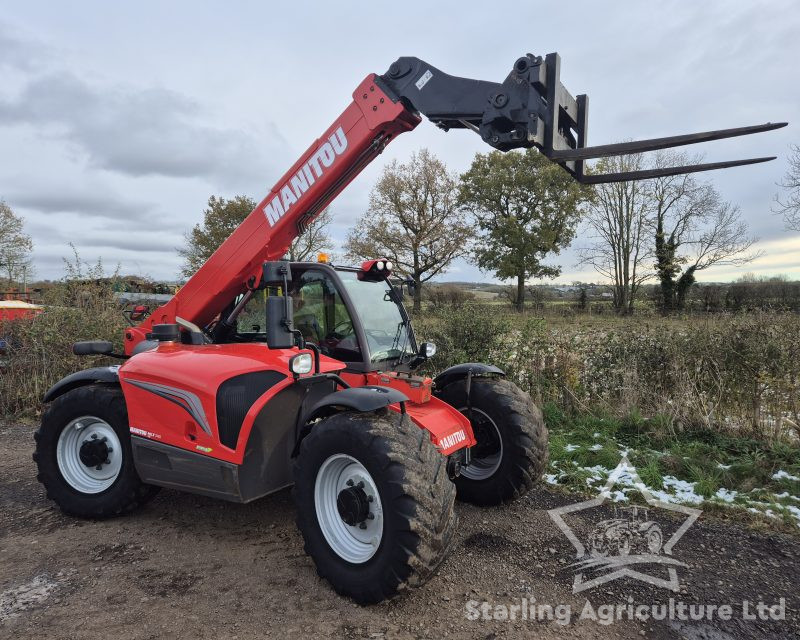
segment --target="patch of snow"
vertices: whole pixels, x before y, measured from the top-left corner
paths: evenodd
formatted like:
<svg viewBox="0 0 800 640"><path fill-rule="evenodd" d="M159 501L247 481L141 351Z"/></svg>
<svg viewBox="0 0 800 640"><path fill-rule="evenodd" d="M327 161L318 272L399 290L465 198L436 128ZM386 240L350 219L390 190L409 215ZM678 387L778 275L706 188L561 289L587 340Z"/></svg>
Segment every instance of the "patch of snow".
<svg viewBox="0 0 800 640"><path fill-rule="evenodd" d="M789 511L794 517L797 521L798 526L800 526L800 508L790 505L784 505L783 508Z"/></svg>
<svg viewBox="0 0 800 640"><path fill-rule="evenodd" d="M582 467L582 470L596 474L602 474L609 475L611 472L611 470L601 465L595 465L588 467Z"/></svg>
<svg viewBox="0 0 800 640"><path fill-rule="evenodd" d="M729 490L723 487L718 489L715 495L716 498L723 501L727 503L732 503L737 496L738 492L734 490Z"/></svg>
<svg viewBox="0 0 800 640"><path fill-rule="evenodd" d="M581 448L580 445L571 444L567 444L565 447L565 451L570 452L575 451Z"/></svg>
<svg viewBox="0 0 800 640"><path fill-rule="evenodd" d="M726 470L730 469L732 465L726 465L721 463L717 463L717 468L724 470Z"/></svg>
<svg viewBox="0 0 800 640"><path fill-rule="evenodd" d="M590 451L598 451L603 449L603 445L602 445L598 443L596 444L595 444L590 447L589 448Z"/></svg>
<svg viewBox="0 0 800 640"><path fill-rule="evenodd" d="M701 504L704 500L703 496L699 495L694 491L695 483L682 480L669 475L663 477L663 484L666 489L671 489L671 491L663 490L650 490L654 497L664 502L671 503L680 503Z"/></svg>
<svg viewBox="0 0 800 640"><path fill-rule="evenodd" d="M771 476L773 480L779 480L784 479L792 481L800 481L800 477L794 476L783 470L779 470Z"/></svg>
<svg viewBox="0 0 800 640"><path fill-rule="evenodd" d="M779 494L775 494L775 498L780 499L789 499L800 502L800 497L793 495L792 495L787 492L783 492Z"/></svg>
<svg viewBox="0 0 800 640"><path fill-rule="evenodd" d="M543 477L545 482L548 484L554 485L558 484L558 474L545 474Z"/></svg>
<svg viewBox="0 0 800 640"><path fill-rule="evenodd" d="M627 502L628 499L624 492L619 490L613 491L604 488L600 493L601 497L613 500L615 502Z"/></svg>

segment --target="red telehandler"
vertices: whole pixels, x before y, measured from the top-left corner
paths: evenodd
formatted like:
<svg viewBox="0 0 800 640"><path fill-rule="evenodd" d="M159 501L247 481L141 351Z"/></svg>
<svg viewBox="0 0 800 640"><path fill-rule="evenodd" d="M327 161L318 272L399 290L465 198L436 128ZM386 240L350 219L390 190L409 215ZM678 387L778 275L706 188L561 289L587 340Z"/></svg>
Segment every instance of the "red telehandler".
<svg viewBox="0 0 800 640"><path fill-rule="evenodd" d="M414 373L436 351L432 343L417 344L390 261L375 258L356 268L281 261L291 242L397 135L415 128L423 115L443 129L470 129L499 151L535 147L582 183L595 184L714 169L770 160L765 158L604 175L583 172L586 159L652 150L775 129L783 123L587 148L587 96L572 97L559 81L559 55L527 55L518 59L503 83L453 77L414 57L401 57L382 75L370 75L356 88L350 105L283 176L268 195L169 302L149 313L140 311L124 335L125 354L113 354L111 342L76 342L74 353L118 355L123 365L82 370L59 381L43 397L47 406L35 438L39 481L65 513L99 519L126 513L148 502L162 486L245 503L294 484L298 526L318 571L340 593L362 603L377 602L426 581L445 558L456 533L455 497L479 505L496 505L524 495L542 475L547 459L547 431L539 408L496 367L486 363L467 363L448 368L433 379Z"/></svg>

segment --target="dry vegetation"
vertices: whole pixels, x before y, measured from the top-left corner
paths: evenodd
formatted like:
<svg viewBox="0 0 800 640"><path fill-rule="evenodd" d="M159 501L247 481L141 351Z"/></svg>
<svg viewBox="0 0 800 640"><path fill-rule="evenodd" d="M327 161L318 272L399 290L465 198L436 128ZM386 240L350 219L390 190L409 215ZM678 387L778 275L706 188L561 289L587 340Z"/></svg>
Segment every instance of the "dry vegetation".
<svg viewBox="0 0 800 640"><path fill-rule="evenodd" d="M0 334L7 344L0 371L0 418L31 417L38 414L43 396L47 389L63 377L79 370L103 364L119 364L119 361L95 357L79 357L72 354L72 345L75 341L96 339L111 340L120 351L124 327L129 326L109 285L115 278L104 278L102 264L86 266L76 254L74 262L66 263L67 277L59 284L50 288L45 295L43 312L33 318L0 323Z"/></svg>

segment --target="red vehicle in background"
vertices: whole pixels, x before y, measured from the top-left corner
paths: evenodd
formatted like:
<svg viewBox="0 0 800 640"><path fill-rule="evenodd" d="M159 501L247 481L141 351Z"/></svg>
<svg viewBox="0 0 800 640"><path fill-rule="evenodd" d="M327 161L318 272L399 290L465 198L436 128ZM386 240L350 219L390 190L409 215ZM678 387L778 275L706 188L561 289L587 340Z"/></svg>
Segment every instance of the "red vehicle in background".
<svg viewBox="0 0 800 640"><path fill-rule="evenodd" d="M27 293L7 292L0 292L0 323L21 318L32 317L43 310L42 306L33 303L31 295Z"/></svg>
<svg viewBox="0 0 800 640"><path fill-rule="evenodd" d="M4 357L6 354L7 342L4 336L4 325L9 322L19 319L32 317L41 312L44 308L40 305L33 304L30 294L21 294L14 292L0 292L0 370L4 367Z"/></svg>

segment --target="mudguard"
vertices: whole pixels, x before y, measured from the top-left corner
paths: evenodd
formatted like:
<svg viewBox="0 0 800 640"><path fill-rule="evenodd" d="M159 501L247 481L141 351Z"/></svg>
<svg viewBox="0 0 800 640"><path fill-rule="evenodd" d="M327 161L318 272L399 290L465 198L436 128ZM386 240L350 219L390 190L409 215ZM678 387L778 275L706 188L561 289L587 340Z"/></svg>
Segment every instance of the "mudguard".
<svg viewBox="0 0 800 640"><path fill-rule="evenodd" d="M493 365L482 363L462 363L448 368L443 371L434 378L434 383L435 389L440 390L455 380L466 378L470 370L472 370L472 376L475 377L505 376L505 372L499 368Z"/></svg>
<svg viewBox="0 0 800 640"><path fill-rule="evenodd" d="M44 395L43 402L50 402L67 392L73 389L98 382L113 383L119 383L119 375L118 377L119 364L114 366L98 367L80 371L69 375L62 379L50 388Z"/></svg>
<svg viewBox="0 0 800 640"><path fill-rule="evenodd" d="M305 414L304 422L317 416L324 409L328 407L343 407L360 412L369 412L384 408L392 404L408 402L408 397L398 390L381 386L364 386L360 387L353 387L328 394L315 403Z"/></svg>

